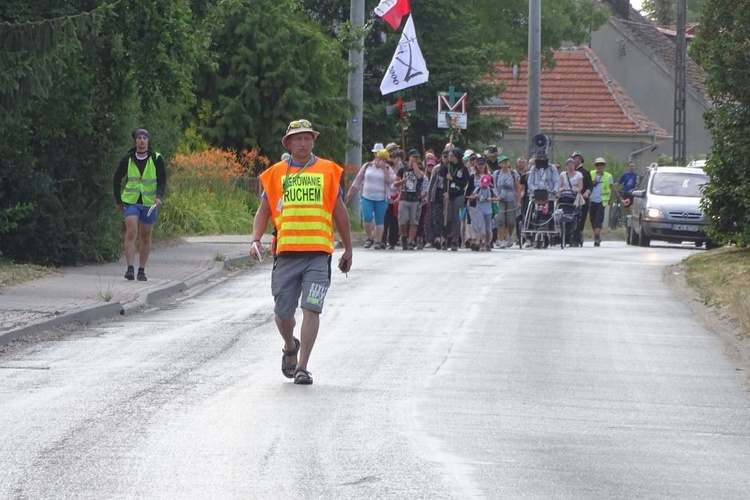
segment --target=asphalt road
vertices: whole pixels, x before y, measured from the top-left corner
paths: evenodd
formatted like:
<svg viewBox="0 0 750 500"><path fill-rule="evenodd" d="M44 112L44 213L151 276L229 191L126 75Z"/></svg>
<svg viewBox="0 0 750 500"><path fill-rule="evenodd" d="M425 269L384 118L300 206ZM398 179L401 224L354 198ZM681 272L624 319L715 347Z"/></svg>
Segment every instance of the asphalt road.
<svg viewBox="0 0 750 500"><path fill-rule="evenodd" d="M663 283L664 269L694 251L688 247L635 248L607 241L601 248L494 251L490 253L421 251L355 251L354 267L348 278L335 271L310 369L316 378L313 386L294 386L280 374L281 342L273 325L269 267L257 268L206 292L145 313L65 333L12 351L0 360L0 498L136 498L381 499L632 498L733 499L750 497L750 396L736 367L724 356L722 341L706 330Z"/></svg>

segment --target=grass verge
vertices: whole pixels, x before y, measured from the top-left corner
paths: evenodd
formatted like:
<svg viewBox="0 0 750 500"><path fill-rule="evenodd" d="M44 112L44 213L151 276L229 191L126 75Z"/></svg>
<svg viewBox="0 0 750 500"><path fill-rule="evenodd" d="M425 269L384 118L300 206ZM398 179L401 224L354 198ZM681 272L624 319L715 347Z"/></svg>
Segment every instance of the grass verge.
<svg viewBox="0 0 750 500"><path fill-rule="evenodd" d="M743 337L750 337L750 248L725 247L692 255L685 260L686 274L687 283L696 291L707 305L721 310L740 323L743 333Z"/></svg>
<svg viewBox="0 0 750 500"><path fill-rule="evenodd" d="M28 264L19 264L0 259L0 288L18 284L43 277L49 275L59 272L54 268Z"/></svg>

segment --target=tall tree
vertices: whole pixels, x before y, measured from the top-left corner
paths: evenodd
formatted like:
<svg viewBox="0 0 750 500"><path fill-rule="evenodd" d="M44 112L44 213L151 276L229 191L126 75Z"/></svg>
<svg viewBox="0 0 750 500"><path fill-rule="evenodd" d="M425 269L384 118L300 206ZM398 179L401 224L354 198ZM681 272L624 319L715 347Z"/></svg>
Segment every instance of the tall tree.
<svg viewBox="0 0 750 500"><path fill-rule="evenodd" d="M41 7L37 1L30 2L6 2L0 9L0 107L6 114L18 111L31 96L46 96L51 84L51 78L61 65L63 56L78 48L80 43L80 37L99 30L106 15L112 12L113 4L107 4L98 6L87 12L76 12L65 6L48 8L50 18L35 20L34 15Z"/></svg>
<svg viewBox="0 0 750 500"><path fill-rule="evenodd" d="M708 91L715 107L706 114L706 120L712 136L713 144L706 171L712 179L705 191L704 209L710 220L713 234L718 241L734 241L744 245L750 245L750 164L747 160L750 156L750 52L746 49L750 43L750 25L747 21L750 15L750 0L706 0L699 35L694 42L692 54L708 74Z"/></svg>
<svg viewBox="0 0 750 500"><path fill-rule="evenodd" d="M100 6L88 12L72 13L63 8L50 10L51 17L42 21L34 19L32 13L39 8L38 2L6 2L0 9L0 134L4 139L0 141L15 146L4 154L0 164L10 165L21 152L17 146L28 140L28 130L32 124L22 116L34 96L47 97L53 80L63 65L63 58L79 46L81 36L98 31L105 16L111 9L110 5ZM36 205L33 199L19 199L10 191L7 195L0 189L0 235L16 229L20 221L26 218L33 212ZM20 178L33 179L35 158L19 158L21 171L0 168L0 187L4 185L12 186Z"/></svg>
<svg viewBox="0 0 750 500"><path fill-rule="evenodd" d="M117 161L132 144L130 133L136 126L147 126L154 134L156 143L168 155L182 127L182 118L192 100L190 76L194 65L196 48L195 31L190 28L191 15L187 0L162 0L138 3L115 0L54 0L29 2L18 0L2 3L0 19L17 26L52 23L65 16L80 20L98 9L107 10L98 24L88 24L88 30L77 27L75 41L59 51L57 63L47 65L48 78L40 80L40 89L16 105L16 113L0 116L0 207L10 207L18 214L19 207L28 209L0 239L0 252L13 259L54 264L69 264L118 258L121 249L120 218L113 205L111 177Z"/></svg>
<svg viewBox="0 0 750 500"><path fill-rule="evenodd" d="M283 150L280 140L289 121L299 118L309 118L322 133L316 144L316 152L341 159L345 151L345 125L349 107L345 97L348 71L346 60L341 57L342 49L336 41L322 32L318 24L310 20L297 0L231 0L219 3L211 18L211 24L216 27L212 34L211 52L215 66L201 68L199 80L199 92L204 112L203 133L212 143L233 148L258 148L271 157L279 157ZM210 104L206 112L206 101Z"/></svg>
<svg viewBox="0 0 750 500"><path fill-rule="evenodd" d="M676 23L678 0L644 0L642 4L642 13L658 25L663 26L674 26ZM700 20L701 12L704 0L687 0L687 22L697 22Z"/></svg>
<svg viewBox="0 0 750 500"><path fill-rule="evenodd" d="M525 58L528 44L528 0L510 0L499 3L493 0L469 0L462 2L447 0L410 0L418 41L430 72L430 82L406 90L400 95L407 101L416 100L417 113L408 117L407 146L421 148L423 136L427 147L442 147L448 136L447 130L437 128L437 92L448 91L449 85L468 94L469 110L469 126L458 141L464 147L468 144L493 142L505 126L496 119L480 115L478 107L498 95L501 89L493 79L495 64L518 62ZM402 30L394 31L377 17L372 17L367 24L365 43L364 119L363 140L367 144L392 140L400 141L401 135L396 118L386 116L386 106L395 104L397 94L382 96L379 90L380 83L396 48ZM551 63L551 53L565 41L580 43L588 39L589 34L606 20L606 13L595 7L593 0L545 0L542 33L542 41L547 63ZM349 0L305 0L305 5L312 17L320 21L330 34L346 35L349 16ZM366 0L366 12L372 12L379 0Z"/></svg>

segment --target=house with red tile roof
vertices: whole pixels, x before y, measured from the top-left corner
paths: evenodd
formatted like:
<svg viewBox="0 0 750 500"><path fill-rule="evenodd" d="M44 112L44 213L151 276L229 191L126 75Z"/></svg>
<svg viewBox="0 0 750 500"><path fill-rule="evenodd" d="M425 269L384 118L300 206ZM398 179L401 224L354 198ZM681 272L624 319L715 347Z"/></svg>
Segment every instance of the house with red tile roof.
<svg viewBox="0 0 750 500"><path fill-rule="evenodd" d="M558 161L564 160L564 155L576 149L586 153L587 160L595 156L622 158L622 162L633 158L642 169L661 155L673 156L676 46L674 40L630 6L629 0L602 0L600 5L611 10L611 19L593 33L589 47L561 48L555 55L556 65L555 69L541 69L541 131L553 138L553 153ZM510 127L500 144L508 154L522 154L527 150L526 133L527 66L525 61L517 68L498 65L496 76L508 87L498 98L480 108L482 113L496 114L508 118ZM688 56L686 62L686 152L689 159L710 153L712 141L702 116L712 107L706 91L706 73Z"/></svg>
<svg viewBox="0 0 750 500"><path fill-rule="evenodd" d="M561 162L574 150L581 150L588 159L597 156L608 156L622 159L623 163L632 158L645 165L656 159L658 147L670 136L666 130L635 105L628 95L612 77L593 51L587 47L569 47L554 52L555 67L541 71L540 131L552 139L551 158ZM500 101L480 107L481 113L502 116L508 121L509 127L501 142L504 152L519 155L526 151L527 125L528 64L525 60L519 67L509 67L499 63L493 76L506 87L499 97Z"/></svg>
<svg viewBox="0 0 750 500"><path fill-rule="evenodd" d="M629 0L606 0L605 4L612 12L610 20L592 34L590 46L603 65L635 104L666 130L670 136L659 149L659 153L671 156L673 151L676 49L675 41L637 11L631 7ZM688 158L704 155L710 152L712 141L704 120L704 113L713 107L706 91L706 74L687 54L686 63L686 103L685 114L686 136L686 151Z"/></svg>

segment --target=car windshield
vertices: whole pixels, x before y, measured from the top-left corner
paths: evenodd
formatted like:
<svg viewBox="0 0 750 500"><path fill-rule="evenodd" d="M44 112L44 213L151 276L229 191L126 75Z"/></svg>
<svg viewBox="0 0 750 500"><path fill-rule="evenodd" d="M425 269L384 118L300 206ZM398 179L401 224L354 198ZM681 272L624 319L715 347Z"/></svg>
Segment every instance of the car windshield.
<svg viewBox="0 0 750 500"><path fill-rule="evenodd" d="M704 174L670 173L664 172L657 172L654 178L651 188L651 192L656 195L667 196L702 197L702 186L709 182L709 178Z"/></svg>

